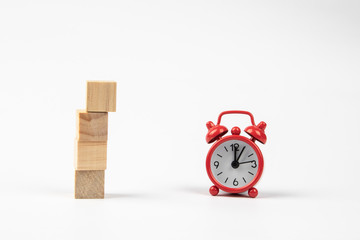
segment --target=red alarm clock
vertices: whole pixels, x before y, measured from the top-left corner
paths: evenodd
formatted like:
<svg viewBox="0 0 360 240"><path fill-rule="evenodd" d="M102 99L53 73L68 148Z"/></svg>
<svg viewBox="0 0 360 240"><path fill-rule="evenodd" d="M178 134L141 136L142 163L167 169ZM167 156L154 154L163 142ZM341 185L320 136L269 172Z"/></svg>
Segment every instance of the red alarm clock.
<svg viewBox="0 0 360 240"><path fill-rule="evenodd" d="M259 193L254 186L259 180L262 174L264 165L262 153L259 148L255 143L256 140L264 144L266 143L267 138L264 131L266 127L266 122L261 122L256 126L253 115L250 112L233 110L235 111L225 111L220 114L218 118L217 125L210 121L206 125L208 129L206 140L208 144L215 142L211 147L207 155L206 162L206 167L207 173L214 186L210 187L209 191L211 195L215 196L219 193L219 189L231 193L242 193L248 191L248 195L254 199ZM239 127L233 127L229 136L224 136L229 130L220 124L222 116L228 114L244 114L250 117L252 125L243 130L251 137L240 136L241 131Z"/></svg>

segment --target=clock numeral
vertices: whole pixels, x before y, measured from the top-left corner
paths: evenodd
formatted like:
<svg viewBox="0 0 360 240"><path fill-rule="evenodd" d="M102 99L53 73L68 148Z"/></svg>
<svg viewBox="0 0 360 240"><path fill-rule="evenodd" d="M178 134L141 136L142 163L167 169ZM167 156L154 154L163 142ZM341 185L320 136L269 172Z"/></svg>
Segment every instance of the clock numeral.
<svg viewBox="0 0 360 240"><path fill-rule="evenodd" d="M257 166L256 161L254 159L252 162L253 164L251 166L252 168L256 168Z"/></svg>
<svg viewBox="0 0 360 240"><path fill-rule="evenodd" d="M216 170L219 166L219 162L217 161L216 161L215 160L214 165L216 168Z"/></svg>
<svg viewBox="0 0 360 240"><path fill-rule="evenodd" d="M233 183L234 186L238 186L239 183L236 179L236 177L233 182Z"/></svg>
<svg viewBox="0 0 360 240"><path fill-rule="evenodd" d="M234 150L238 151L239 145L240 144L234 143L236 144L231 144L230 146L232 149L233 152Z"/></svg>

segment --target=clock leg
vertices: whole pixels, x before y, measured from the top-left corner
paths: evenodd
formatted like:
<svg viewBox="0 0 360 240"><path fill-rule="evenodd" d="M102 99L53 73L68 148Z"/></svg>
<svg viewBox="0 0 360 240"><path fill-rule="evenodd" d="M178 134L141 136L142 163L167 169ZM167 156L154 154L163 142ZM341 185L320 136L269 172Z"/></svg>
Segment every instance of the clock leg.
<svg viewBox="0 0 360 240"><path fill-rule="evenodd" d="M210 194L214 196L216 196L219 192L219 188L214 185L215 186L211 186L209 190Z"/></svg>
<svg viewBox="0 0 360 240"><path fill-rule="evenodd" d="M248 191L248 195L252 198L253 198L257 197L258 193L257 189L255 188L250 188Z"/></svg>

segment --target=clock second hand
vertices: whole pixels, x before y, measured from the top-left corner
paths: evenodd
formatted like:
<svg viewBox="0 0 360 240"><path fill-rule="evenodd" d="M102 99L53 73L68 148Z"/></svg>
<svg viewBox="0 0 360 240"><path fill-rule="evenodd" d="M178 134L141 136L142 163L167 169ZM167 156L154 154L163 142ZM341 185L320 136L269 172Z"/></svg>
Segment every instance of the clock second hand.
<svg viewBox="0 0 360 240"><path fill-rule="evenodd" d="M251 160L251 161L240 162L239 164L251 163L255 162L255 160Z"/></svg>

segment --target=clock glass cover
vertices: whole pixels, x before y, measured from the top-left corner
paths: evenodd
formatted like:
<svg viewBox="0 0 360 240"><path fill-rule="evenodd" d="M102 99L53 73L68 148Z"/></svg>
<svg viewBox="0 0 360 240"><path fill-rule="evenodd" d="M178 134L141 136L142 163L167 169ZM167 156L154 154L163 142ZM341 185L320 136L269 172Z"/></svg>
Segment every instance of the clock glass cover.
<svg viewBox="0 0 360 240"><path fill-rule="evenodd" d="M212 155L210 165L212 174L219 184L229 188L240 188L245 186L249 184L255 177L257 173L258 169L258 157L255 151L249 144L239 140L229 140L219 145L214 151Z"/></svg>

